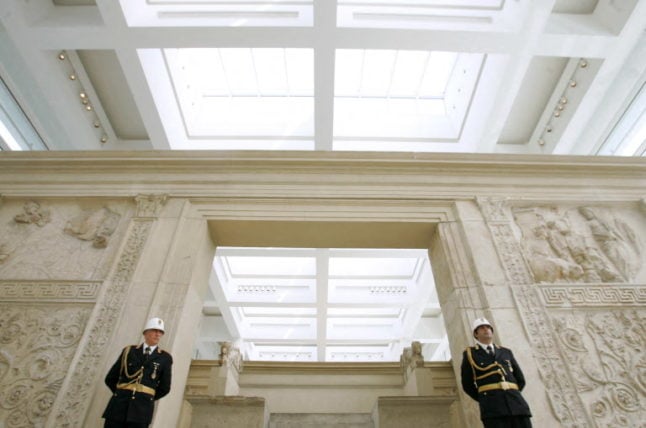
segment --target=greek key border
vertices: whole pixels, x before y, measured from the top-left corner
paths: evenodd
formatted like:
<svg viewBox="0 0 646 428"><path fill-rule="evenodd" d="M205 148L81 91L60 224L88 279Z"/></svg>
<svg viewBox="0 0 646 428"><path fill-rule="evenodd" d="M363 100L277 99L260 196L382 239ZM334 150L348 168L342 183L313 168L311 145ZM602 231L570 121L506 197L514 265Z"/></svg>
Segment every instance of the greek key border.
<svg viewBox="0 0 646 428"><path fill-rule="evenodd" d="M101 287L102 281L41 281L16 280L0 280L0 302L26 302L35 303L42 302L44 303L55 302L92 303L96 302Z"/></svg>
<svg viewBox="0 0 646 428"><path fill-rule="evenodd" d="M537 286L543 303L547 308L560 308L579 307L583 308L592 307L613 307L640 306L642 307L646 305L646 286L640 284L628 285L624 284L620 285L610 285L592 286L568 284L556 286L552 285L548 286Z"/></svg>

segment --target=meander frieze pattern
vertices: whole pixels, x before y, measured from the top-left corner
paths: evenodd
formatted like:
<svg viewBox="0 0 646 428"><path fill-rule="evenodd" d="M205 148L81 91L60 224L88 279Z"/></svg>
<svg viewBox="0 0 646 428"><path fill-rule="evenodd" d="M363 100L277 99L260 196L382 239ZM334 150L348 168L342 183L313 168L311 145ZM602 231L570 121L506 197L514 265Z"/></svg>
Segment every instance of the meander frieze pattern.
<svg viewBox="0 0 646 428"><path fill-rule="evenodd" d="M92 303L96 301L100 289L101 281L32 281L0 280L0 301L5 302L28 302L39 303L44 301L51 302L77 302L81 303L86 302Z"/></svg>
<svg viewBox="0 0 646 428"><path fill-rule="evenodd" d="M556 311L550 314L551 325L557 334L566 364L573 375L577 392L585 399L594 427L646 427L646 356L646 333L643 328L646 323L646 310L635 308L626 310L598 310L570 312Z"/></svg>
<svg viewBox="0 0 646 428"><path fill-rule="evenodd" d="M61 386L86 325L92 309L91 305L74 305L55 303L46 303L38 305L15 303L8 304L2 303L0 307L0 426L8 428L27 427L43 427Z"/></svg>
<svg viewBox="0 0 646 428"><path fill-rule="evenodd" d="M553 307L557 308L570 307L614 307L637 306L646 306L646 286L642 285L616 285L612 286L608 285L599 286L585 285L565 285L561 286L540 286L538 287L543 303L547 307Z"/></svg>
<svg viewBox="0 0 646 428"><path fill-rule="evenodd" d="M112 330L109 326L118 325L120 312L125 302L130 283L142 251L152 226L152 221L144 220L134 220L128 233L126 243L120 255L113 276L106 281L106 288L97 305L90 324L85 336L87 339L79 354L79 358L70 371L70 377L56 404L56 413L48 426L55 427L82 427L83 420L97 376L97 372L103 352L111 337Z"/></svg>

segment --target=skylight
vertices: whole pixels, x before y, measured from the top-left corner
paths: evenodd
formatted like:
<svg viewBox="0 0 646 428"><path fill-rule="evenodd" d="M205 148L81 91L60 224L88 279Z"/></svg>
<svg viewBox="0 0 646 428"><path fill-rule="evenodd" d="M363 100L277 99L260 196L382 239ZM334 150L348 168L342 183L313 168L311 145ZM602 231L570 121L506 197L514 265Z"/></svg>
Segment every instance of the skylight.
<svg viewBox="0 0 646 428"><path fill-rule="evenodd" d="M460 54L451 52L378 50L338 50L336 54L334 113L334 150L423 150L422 142L458 142L484 58L481 54Z"/></svg>
<svg viewBox="0 0 646 428"><path fill-rule="evenodd" d="M164 56L178 103L178 111L175 120L179 119L183 122L184 136L182 140L172 142L179 148L276 149L313 149L314 126L313 51L309 49L253 49L249 48L215 49L198 49L164 49Z"/></svg>

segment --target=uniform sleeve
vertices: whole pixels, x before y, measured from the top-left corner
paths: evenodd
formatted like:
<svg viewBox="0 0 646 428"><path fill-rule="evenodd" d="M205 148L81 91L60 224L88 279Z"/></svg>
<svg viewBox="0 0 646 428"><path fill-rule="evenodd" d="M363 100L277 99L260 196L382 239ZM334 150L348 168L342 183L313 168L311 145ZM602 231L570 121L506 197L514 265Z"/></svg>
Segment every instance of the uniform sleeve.
<svg viewBox="0 0 646 428"><path fill-rule="evenodd" d="M469 362L467 358L467 352L466 349L463 353L461 368L461 377L462 387L465 393L473 399L477 401L478 399L478 393L476 388L474 384L473 373L472 369Z"/></svg>
<svg viewBox="0 0 646 428"><path fill-rule="evenodd" d="M123 350L107 374L105 378L105 383L110 389L114 393L116 390L120 374L121 364L122 355L124 351Z"/></svg>
<svg viewBox="0 0 646 428"><path fill-rule="evenodd" d="M159 383L155 391L155 395L154 399L157 400L167 395L170 391L171 386L172 370L172 362L173 364L172 356L166 352L167 360L164 364L164 368L161 374Z"/></svg>
<svg viewBox="0 0 646 428"><path fill-rule="evenodd" d="M522 390L525 386L526 382L524 376L524 375L513 354L510 349L511 358L511 362L513 369L513 374L516 380L516 382L520 390Z"/></svg>

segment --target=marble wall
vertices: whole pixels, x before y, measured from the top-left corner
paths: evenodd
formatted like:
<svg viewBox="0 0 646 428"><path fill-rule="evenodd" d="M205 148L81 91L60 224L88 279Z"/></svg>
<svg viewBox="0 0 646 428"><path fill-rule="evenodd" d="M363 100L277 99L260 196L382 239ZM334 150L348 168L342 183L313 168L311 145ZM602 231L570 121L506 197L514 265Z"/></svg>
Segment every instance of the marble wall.
<svg viewBox="0 0 646 428"><path fill-rule="evenodd" d="M162 316L169 326L162 345L175 356L173 392L158 407L153 427L176 427L183 404L204 288L218 237L208 225L219 220L289 221L422 222L432 224L429 251L450 343L454 380L458 377L461 351L472 342L471 320L484 315L496 326L496 341L513 349L529 381L524 393L533 410L535 426L639 426L646 417L645 345L646 291L646 219L643 190L646 186L646 163L640 159L541 158L485 156L465 160L451 155L382 156L378 154L279 154L258 160L253 154L138 154L109 154L25 153L0 158L0 426L80 427L97 425L109 394L101 380L123 346L141 340L139 327L151 315ZM478 426L477 404L458 391L458 405L449 405L452 425ZM424 379L415 377L418 387L411 397L424 397ZM236 386L252 395L258 392L244 383ZM277 392L268 387L263 393L270 402ZM325 401L325 391L312 400L306 402ZM73 165L84 166L71 174Z"/></svg>

